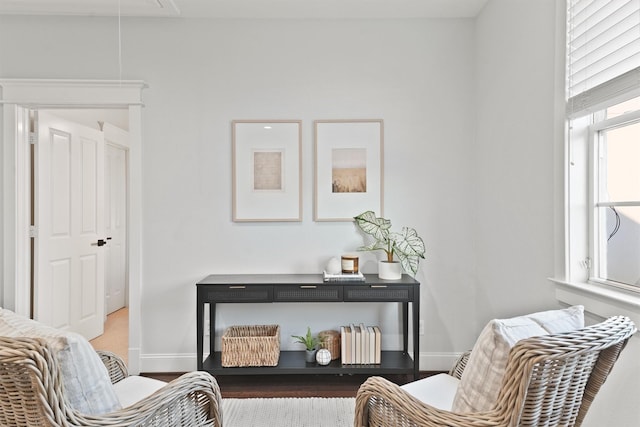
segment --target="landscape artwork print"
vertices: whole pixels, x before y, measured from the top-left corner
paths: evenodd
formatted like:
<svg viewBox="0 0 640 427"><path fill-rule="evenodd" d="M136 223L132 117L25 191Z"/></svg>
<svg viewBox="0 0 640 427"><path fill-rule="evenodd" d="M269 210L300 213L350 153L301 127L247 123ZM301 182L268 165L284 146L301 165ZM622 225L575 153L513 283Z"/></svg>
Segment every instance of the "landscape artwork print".
<svg viewBox="0 0 640 427"><path fill-rule="evenodd" d="M366 193L367 189L367 179L366 148L336 148L332 150L332 177L331 184L332 186L331 193Z"/></svg>
<svg viewBox="0 0 640 427"><path fill-rule="evenodd" d="M345 120L314 120L315 146L315 188L314 221L353 221L353 213L369 209L382 211L383 191L383 121L379 119L365 119Z"/></svg>
<svg viewBox="0 0 640 427"><path fill-rule="evenodd" d="M282 174L283 168L282 163L283 155L282 151L255 151L253 154L253 164L254 162L253 173L254 177L253 182L253 187L254 191L266 191L283 190L283 184Z"/></svg>

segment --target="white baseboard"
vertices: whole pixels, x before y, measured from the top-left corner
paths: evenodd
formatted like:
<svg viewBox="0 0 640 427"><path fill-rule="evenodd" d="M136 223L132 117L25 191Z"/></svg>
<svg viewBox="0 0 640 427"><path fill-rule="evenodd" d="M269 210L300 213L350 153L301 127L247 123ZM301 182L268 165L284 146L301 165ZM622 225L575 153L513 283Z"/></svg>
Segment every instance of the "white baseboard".
<svg viewBox="0 0 640 427"><path fill-rule="evenodd" d="M196 354L144 354L140 356L140 366L139 372L150 373L185 372L196 370L197 365L196 360ZM449 371L461 353L441 352L421 352L419 355L419 370L424 371Z"/></svg>
<svg viewBox="0 0 640 427"><path fill-rule="evenodd" d="M140 372L147 373L177 373L195 371L197 367L197 359L195 353L187 354L144 354L140 356Z"/></svg>

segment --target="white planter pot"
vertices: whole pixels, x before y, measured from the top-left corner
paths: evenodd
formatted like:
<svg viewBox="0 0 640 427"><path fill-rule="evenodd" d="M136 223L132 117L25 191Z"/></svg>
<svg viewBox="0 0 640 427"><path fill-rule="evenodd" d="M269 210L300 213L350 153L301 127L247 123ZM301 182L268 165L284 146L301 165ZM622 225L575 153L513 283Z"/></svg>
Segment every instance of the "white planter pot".
<svg viewBox="0 0 640 427"><path fill-rule="evenodd" d="M402 273L402 266L400 262L395 261L391 262L385 261L379 261L379 271L378 275L380 279L387 280L397 280L401 279Z"/></svg>

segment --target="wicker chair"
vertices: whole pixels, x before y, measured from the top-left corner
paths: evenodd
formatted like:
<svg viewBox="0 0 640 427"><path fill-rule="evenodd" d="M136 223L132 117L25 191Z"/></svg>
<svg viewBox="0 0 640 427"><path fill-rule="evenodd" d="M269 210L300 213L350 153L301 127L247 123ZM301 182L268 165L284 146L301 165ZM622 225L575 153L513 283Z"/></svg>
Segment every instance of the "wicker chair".
<svg viewBox="0 0 640 427"><path fill-rule="evenodd" d="M355 426L427 426L470 427L499 426L503 427L528 426L580 426L594 398L628 340L636 331L634 323L625 317L620 316L610 318L601 323L572 332L530 338L519 341L510 351L505 375L497 401L492 410L478 413L456 413L436 408L419 400L397 385L379 377L370 377L360 388L356 396ZM460 378L466 359L462 358L461 363L448 373Z"/></svg>
<svg viewBox="0 0 640 427"><path fill-rule="evenodd" d="M89 416L81 414L70 408L65 399L60 370L48 342L40 338L14 338L0 337L0 425L13 427L32 426L110 426L114 427L131 426L221 426L220 393L217 383L212 376L204 372L191 372L183 375L132 406L100 416ZM109 373L113 384L128 377L126 366L118 356L108 352L98 352Z"/></svg>

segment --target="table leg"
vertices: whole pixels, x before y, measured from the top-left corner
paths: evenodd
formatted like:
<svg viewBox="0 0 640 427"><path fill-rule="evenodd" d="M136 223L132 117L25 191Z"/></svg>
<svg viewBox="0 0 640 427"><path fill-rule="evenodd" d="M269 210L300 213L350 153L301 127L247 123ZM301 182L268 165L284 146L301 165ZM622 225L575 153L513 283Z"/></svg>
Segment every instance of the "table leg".
<svg viewBox="0 0 640 427"><path fill-rule="evenodd" d="M403 335L402 333L403 339L403 352L408 355L408 336L409 338L408 330L408 326L409 322L408 317L408 302L403 302L402 305L402 315Z"/></svg>
<svg viewBox="0 0 640 427"><path fill-rule="evenodd" d="M212 361L214 356L215 350L215 310L215 302L209 302L209 310L210 328L209 332L210 342L210 357Z"/></svg>
<svg viewBox="0 0 640 427"><path fill-rule="evenodd" d="M412 304L413 324L413 347L414 353L413 357L414 369L414 380L417 380L419 377L419 358L420 350L419 346L420 310L420 294L419 287L415 287L414 292Z"/></svg>
<svg viewBox="0 0 640 427"><path fill-rule="evenodd" d="M203 344L204 322L204 304L201 300L200 296L198 296L197 301L197 324L196 328L197 332L197 370L203 370Z"/></svg>

